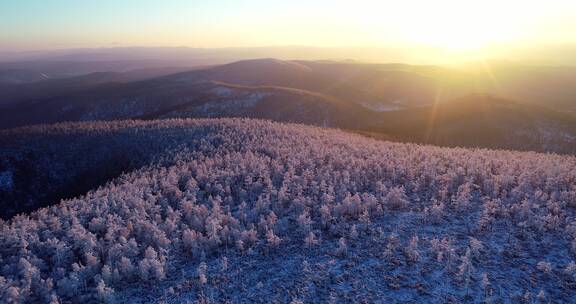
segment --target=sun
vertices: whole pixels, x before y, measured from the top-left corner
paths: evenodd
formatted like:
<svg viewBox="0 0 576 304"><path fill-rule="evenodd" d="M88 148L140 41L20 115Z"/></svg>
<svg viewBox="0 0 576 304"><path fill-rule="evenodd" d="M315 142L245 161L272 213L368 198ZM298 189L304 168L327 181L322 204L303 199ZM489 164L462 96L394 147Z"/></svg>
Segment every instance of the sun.
<svg viewBox="0 0 576 304"><path fill-rule="evenodd" d="M412 27L406 29L406 34L407 39L420 43L453 51L472 51L479 50L489 45L513 39L514 35L509 27L505 24L500 24L494 21L486 22L479 20L473 20L479 18L465 18L462 16L454 16L448 15L441 18L420 22Z"/></svg>
<svg viewBox="0 0 576 304"><path fill-rule="evenodd" d="M512 40L519 36L513 28L503 22L501 23L494 19L489 22L481 20L476 20L480 17L472 18L466 18L462 16L446 16L430 22L422 23L413 28L409 28L406 33L409 38L415 41L432 46L446 49L452 51L476 51L491 45Z"/></svg>
<svg viewBox="0 0 576 304"><path fill-rule="evenodd" d="M444 23L440 22L435 24L422 27L418 33L413 33L413 38L421 43L436 47L443 48L450 51L469 51L478 50L487 45L496 42L498 39L491 32L479 25L469 24L460 24Z"/></svg>
<svg viewBox="0 0 576 304"><path fill-rule="evenodd" d="M402 19L393 20L396 26L395 30L399 38L408 42L440 48L455 52L476 51L491 45L518 39L522 36L526 23L525 16L513 13L521 10L521 6L509 4L502 4L502 1L491 0L479 1L465 1L440 0L436 1L420 1L412 6L409 11L404 13Z"/></svg>

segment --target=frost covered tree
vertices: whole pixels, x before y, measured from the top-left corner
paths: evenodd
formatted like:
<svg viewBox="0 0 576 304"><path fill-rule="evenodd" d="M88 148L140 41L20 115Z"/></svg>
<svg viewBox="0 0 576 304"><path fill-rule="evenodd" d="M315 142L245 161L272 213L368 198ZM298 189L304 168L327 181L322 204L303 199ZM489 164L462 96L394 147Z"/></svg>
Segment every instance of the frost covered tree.
<svg viewBox="0 0 576 304"><path fill-rule="evenodd" d="M418 262L420 259L420 253L418 249L418 244L419 240L418 236L413 236L410 240L408 245L406 249L406 255L409 261L412 262Z"/></svg>
<svg viewBox="0 0 576 304"><path fill-rule="evenodd" d="M490 270L497 268L530 276L530 271L551 272L545 270L502 267L502 261L516 261L515 265L547 260L551 249L562 248L554 253L563 269L545 277L557 284L572 283L567 265L576 250L576 159L572 156L477 149L446 148L379 141L339 131L253 120L226 119L210 120L175 120L110 122L40 126L4 132L15 138L73 137L86 144L95 139L99 145L119 143L134 154L127 158L143 167L123 174L113 181L82 196L0 222L0 292L3 302L80 302L87 298L102 298L109 293L165 279L172 264L183 259L193 264L236 254L240 260L251 253L280 251L268 249L298 245L317 246L305 254L328 251L345 259L357 255L369 241L379 246L375 256L381 257L382 267L412 267L424 276L432 271L447 279L458 273L459 280L469 283L474 277L473 266L486 273L494 293L503 287L501 279ZM537 275L534 284L548 293L547 298L563 296L546 286L542 275ZM468 284L468 288L483 288L478 284ZM89 161L98 164L100 155ZM496 263L491 267L484 267L483 263ZM54 152L47 144L40 146ZM116 153L117 145L108 152Z"/></svg>
<svg viewBox="0 0 576 304"><path fill-rule="evenodd" d="M270 247L277 247L279 246L281 242L281 238L276 235L273 231L274 230L268 230L268 232L266 234L266 240Z"/></svg>
<svg viewBox="0 0 576 304"><path fill-rule="evenodd" d="M338 246L336 249L335 254L338 256L342 257L346 256L348 252L348 248L347 244L346 239L342 237L342 238L339 239Z"/></svg>
<svg viewBox="0 0 576 304"><path fill-rule="evenodd" d="M458 275L462 281L467 291L475 271L475 269L472 263L471 251L469 247L466 251L465 255L461 257L461 263L459 267L458 268Z"/></svg>
<svg viewBox="0 0 576 304"><path fill-rule="evenodd" d="M138 263L139 276L143 280L161 280L165 278L164 266L156 251L153 247L148 247L145 252L144 258Z"/></svg>

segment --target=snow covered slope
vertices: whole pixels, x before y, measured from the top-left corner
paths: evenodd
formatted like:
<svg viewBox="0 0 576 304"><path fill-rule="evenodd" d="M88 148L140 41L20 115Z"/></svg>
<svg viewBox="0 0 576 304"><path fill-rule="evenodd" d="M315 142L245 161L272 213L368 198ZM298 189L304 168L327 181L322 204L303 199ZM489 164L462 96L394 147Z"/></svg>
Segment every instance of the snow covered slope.
<svg viewBox="0 0 576 304"><path fill-rule="evenodd" d="M27 137L56 135L64 139L90 133L108 137L122 137L125 142L144 140L140 153L156 155L147 166L125 174L83 196L3 222L0 227L0 291L4 302L97 302L156 303L209 302L278 303L357 302L394 303L407 302L454 303L487 301L509 303L538 301L560 303L574 303L576 278L576 161L575 157L519 152L447 148L383 142L335 130L255 120L217 119L213 120L177 120L80 123L20 129L13 136Z"/></svg>

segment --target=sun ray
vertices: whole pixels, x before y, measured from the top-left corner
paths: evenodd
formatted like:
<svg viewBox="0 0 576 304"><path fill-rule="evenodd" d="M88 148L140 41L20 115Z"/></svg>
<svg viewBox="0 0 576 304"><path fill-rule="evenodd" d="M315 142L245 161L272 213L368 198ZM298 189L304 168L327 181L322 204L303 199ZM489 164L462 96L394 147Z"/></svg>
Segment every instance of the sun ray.
<svg viewBox="0 0 576 304"><path fill-rule="evenodd" d="M431 110L430 115L428 119L427 124L425 131L425 143L428 143L435 124L438 107L443 98L446 83L446 74L443 74L439 80Z"/></svg>
<svg viewBox="0 0 576 304"><path fill-rule="evenodd" d="M493 70L490 64L487 63L486 60L481 60L480 63L482 70L482 71L488 78L491 83L490 83L493 87L495 90L497 95L500 95L502 92L502 87Z"/></svg>

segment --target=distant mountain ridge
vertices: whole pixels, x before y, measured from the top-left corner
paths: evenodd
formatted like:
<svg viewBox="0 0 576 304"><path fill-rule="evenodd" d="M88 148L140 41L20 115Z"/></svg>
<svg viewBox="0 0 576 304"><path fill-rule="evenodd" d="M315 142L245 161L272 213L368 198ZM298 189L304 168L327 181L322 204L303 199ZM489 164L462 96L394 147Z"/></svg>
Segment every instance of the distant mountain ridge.
<svg viewBox="0 0 576 304"><path fill-rule="evenodd" d="M122 73L97 73L76 77L8 87L0 92L0 128L68 121L174 118L191 117L251 117L347 129L383 138L451 146L465 146L499 148L565 153L576 153L576 118L529 102L518 102L492 94L479 94L490 86L488 80L469 81L460 73L472 73L431 66L413 66L401 64L385 64L381 65L325 61L289 61L267 58L241 61L217 66L184 71L173 68L139 70Z"/></svg>

